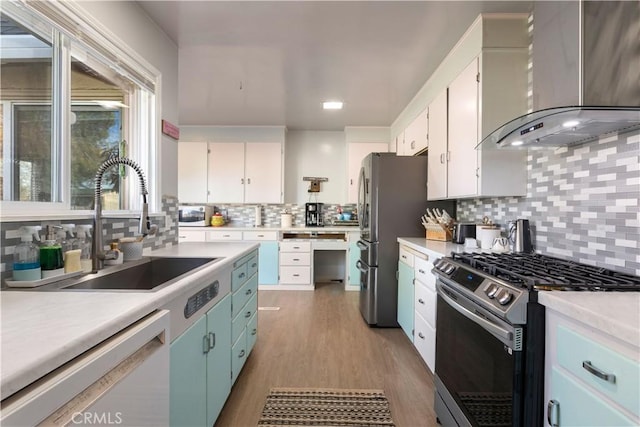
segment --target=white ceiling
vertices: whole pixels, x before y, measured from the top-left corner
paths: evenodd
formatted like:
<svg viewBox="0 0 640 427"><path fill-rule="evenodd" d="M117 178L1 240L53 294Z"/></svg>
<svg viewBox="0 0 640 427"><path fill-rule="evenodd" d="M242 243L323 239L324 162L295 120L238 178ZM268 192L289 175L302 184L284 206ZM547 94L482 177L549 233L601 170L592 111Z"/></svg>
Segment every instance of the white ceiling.
<svg viewBox="0 0 640 427"><path fill-rule="evenodd" d="M529 12L530 3L523 1L240 1L184 1L140 1L141 6L179 47L179 125L275 125L300 130L343 130L345 126L390 126L480 12ZM329 99L343 100L345 104L343 111L322 111L321 102Z"/></svg>

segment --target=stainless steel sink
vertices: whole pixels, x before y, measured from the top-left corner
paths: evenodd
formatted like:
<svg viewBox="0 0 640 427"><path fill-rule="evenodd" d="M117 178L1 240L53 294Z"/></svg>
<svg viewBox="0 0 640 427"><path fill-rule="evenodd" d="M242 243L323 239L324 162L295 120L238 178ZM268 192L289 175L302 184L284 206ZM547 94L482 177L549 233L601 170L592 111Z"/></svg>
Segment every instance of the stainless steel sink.
<svg viewBox="0 0 640 427"><path fill-rule="evenodd" d="M70 283L59 283L55 290L136 290L140 291L151 290L157 290L179 280L182 276L197 270L201 267L217 261L221 258L192 258L150 257L134 263L126 263L117 269L107 268L96 274L89 274Z"/></svg>

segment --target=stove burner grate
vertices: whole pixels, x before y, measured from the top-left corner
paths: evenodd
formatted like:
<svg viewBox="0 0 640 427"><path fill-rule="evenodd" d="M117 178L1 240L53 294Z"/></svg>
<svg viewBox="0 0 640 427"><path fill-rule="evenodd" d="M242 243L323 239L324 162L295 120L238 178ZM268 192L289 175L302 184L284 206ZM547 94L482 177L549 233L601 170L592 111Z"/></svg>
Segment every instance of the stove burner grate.
<svg viewBox="0 0 640 427"><path fill-rule="evenodd" d="M539 254L525 254L469 253L452 253L452 259L470 266L496 278L501 279L513 285L533 289L557 290L616 291L640 291L640 277L624 274L611 270L562 259Z"/></svg>

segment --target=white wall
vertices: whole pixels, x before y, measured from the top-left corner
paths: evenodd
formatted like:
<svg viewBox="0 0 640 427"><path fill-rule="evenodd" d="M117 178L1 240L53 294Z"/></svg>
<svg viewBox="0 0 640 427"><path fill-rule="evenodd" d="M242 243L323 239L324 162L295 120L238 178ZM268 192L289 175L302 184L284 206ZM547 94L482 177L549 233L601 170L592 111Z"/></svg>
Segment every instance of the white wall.
<svg viewBox="0 0 640 427"><path fill-rule="evenodd" d="M133 50L161 73L161 82L159 94L161 98L161 118L178 126L178 46L172 42L146 14L136 2L106 1L77 1L78 5L110 32L120 41ZM177 141L162 134L159 122L158 131L160 138L159 155L160 159L159 163L160 195L177 196ZM158 183L150 183L151 186Z"/></svg>
<svg viewBox="0 0 640 427"><path fill-rule="evenodd" d="M278 142L285 143L286 128L282 126L181 126L180 141L189 142Z"/></svg>
<svg viewBox="0 0 640 427"><path fill-rule="evenodd" d="M306 203L312 194L311 200L320 202L329 203L342 203L346 200L347 180L346 152L345 133L340 131L288 131L285 146L285 203ZM305 177L328 177L328 182L321 182L321 191L317 193L308 193L309 182L301 180Z"/></svg>

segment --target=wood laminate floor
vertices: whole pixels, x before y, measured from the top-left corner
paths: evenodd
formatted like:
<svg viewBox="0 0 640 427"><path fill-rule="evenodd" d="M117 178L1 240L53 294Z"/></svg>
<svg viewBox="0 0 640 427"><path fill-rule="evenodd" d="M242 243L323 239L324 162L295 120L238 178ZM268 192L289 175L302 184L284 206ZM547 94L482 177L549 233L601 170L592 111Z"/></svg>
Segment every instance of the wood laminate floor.
<svg viewBox="0 0 640 427"><path fill-rule="evenodd" d="M344 292L342 284L316 284L316 291L259 291L259 307L280 307L278 311L260 310L258 316L258 340L241 373L216 423L216 427L233 427L256 426L270 388L275 387L297 387L383 389L389 401L394 421L398 427L424 427L436 425L433 403L433 376L400 328L369 328L359 313L357 292Z"/></svg>

